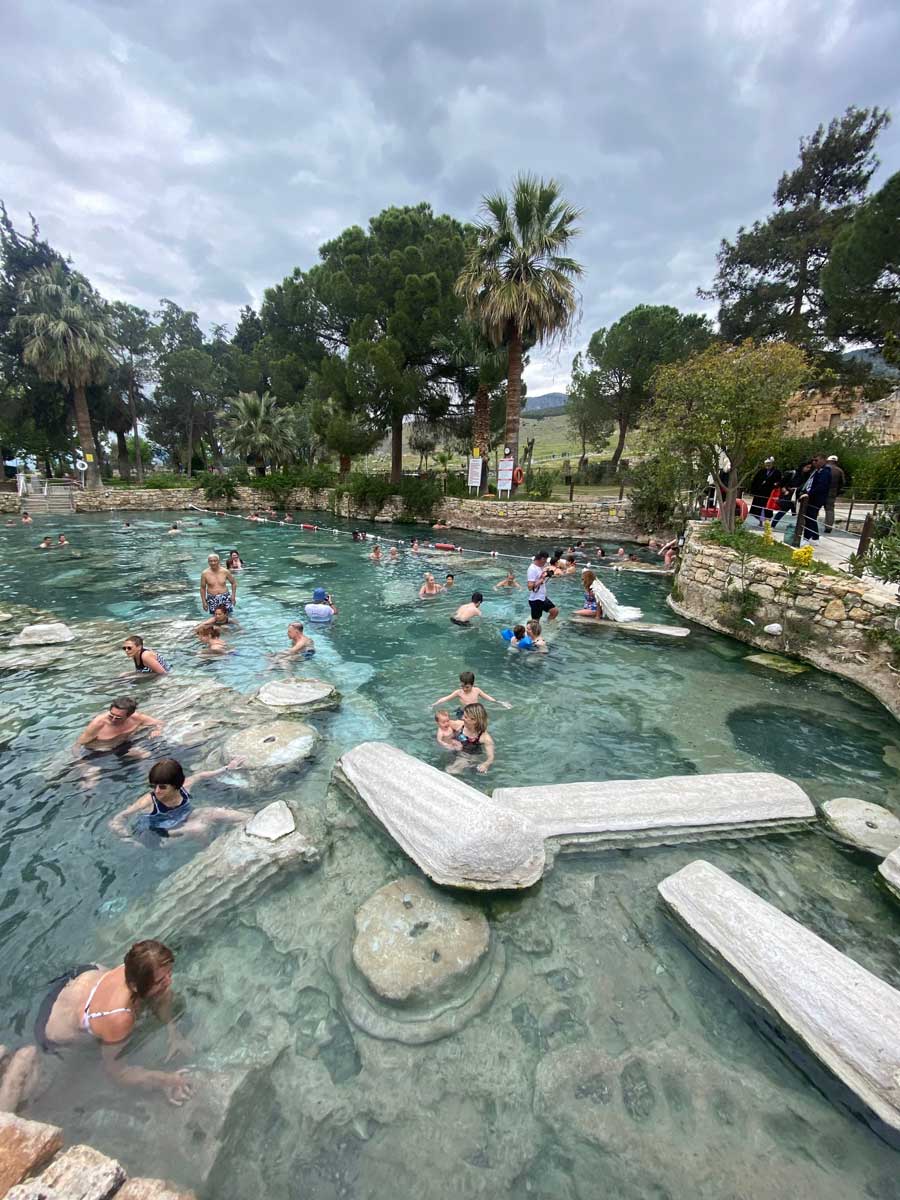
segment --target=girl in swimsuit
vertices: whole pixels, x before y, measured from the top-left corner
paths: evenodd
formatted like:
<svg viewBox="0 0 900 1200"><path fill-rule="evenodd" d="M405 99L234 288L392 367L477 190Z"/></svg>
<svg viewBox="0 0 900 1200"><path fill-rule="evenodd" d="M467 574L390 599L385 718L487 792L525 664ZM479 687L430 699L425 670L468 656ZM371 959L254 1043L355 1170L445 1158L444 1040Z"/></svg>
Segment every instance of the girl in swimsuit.
<svg viewBox="0 0 900 1200"><path fill-rule="evenodd" d="M495 747L493 739L487 731L488 715L483 705L476 703L464 706L462 721L451 722L460 752L454 762L447 768L448 772L458 774L474 761L472 756L484 750L484 759L477 764L476 771L481 774L486 773L494 761Z"/></svg>
<svg viewBox="0 0 900 1200"><path fill-rule="evenodd" d="M233 571L243 569L244 565L237 551L238 550L232 550L229 554L225 564L227 569Z"/></svg>
<svg viewBox="0 0 900 1200"><path fill-rule="evenodd" d="M74 967L54 981L39 1010L34 1029L36 1045L21 1048L14 1056L3 1077L3 1110L13 1110L28 1097L29 1085L39 1072L40 1050L59 1055L60 1049L86 1039L98 1041L105 1070L120 1085L162 1091L170 1102L179 1106L191 1097L192 1083L186 1071L159 1071L122 1063L119 1057L146 1005L152 1008L167 1027L168 1043L167 1061L178 1053L190 1053L191 1047L179 1033L173 1021L171 985L174 957L170 949L159 941L147 940L133 944L121 965L108 970L93 963ZM6 1087L11 1079L19 1084L18 1090Z"/></svg>
<svg viewBox="0 0 900 1200"><path fill-rule="evenodd" d="M138 636L129 636L123 644L121 649L133 660L136 672L163 675L168 674L171 668L165 659L155 651L144 647L143 639Z"/></svg>
<svg viewBox="0 0 900 1200"><path fill-rule="evenodd" d="M249 811L224 807L206 807L195 812L192 806L190 788L196 783L242 766L244 759L237 757L219 769L198 772L187 778L181 765L175 759L164 759L153 765L149 773L150 790L109 821L109 829L124 840L132 840L132 832L137 834L152 833L161 837L206 834L214 822L241 823L253 815ZM138 815L132 829L129 829L128 818Z"/></svg>
<svg viewBox="0 0 900 1200"><path fill-rule="evenodd" d="M584 599L582 608L574 611L573 615L584 616L598 619L602 619L602 608L592 592L592 586L596 578L593 572L585 569L582 573L582 583L584 590Z"/></svg>

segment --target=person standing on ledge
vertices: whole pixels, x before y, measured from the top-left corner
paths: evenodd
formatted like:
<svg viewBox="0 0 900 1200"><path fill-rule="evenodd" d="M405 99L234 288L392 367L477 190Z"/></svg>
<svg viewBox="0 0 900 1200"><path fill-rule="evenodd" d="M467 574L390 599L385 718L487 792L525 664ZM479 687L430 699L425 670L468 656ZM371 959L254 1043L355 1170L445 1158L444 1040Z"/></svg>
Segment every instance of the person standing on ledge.
<svg viewBox="0 0 900 1200"><path fill-rule="evenodd" d="M846 485L846 473L839 465L838 455L830 455L827 460L827 465L831 473L831 480L828 497L825 503L825 532L830 533L834 527L835 519L835 502L837 497L843 490Z"/></svg>
<svg viewBox="0 0 900 1200"><path fill-rule="evenodd" d="M546 588L546 580L549 573L547 567L549 556L547 550L540 550L536 554L527 572L527 585L529 596L529 605L532 619L539 620L546 613L550 620L556 619L559 611L557 606L547 597Z"/></svg>
<svg viewBox="0 0 900 1200"><path fill-rule="evenodd" d="M231 614L236 603L236 579L232 572L223 566L218 554L213 553L208 556L208 566L200 575L200 591L201 603L211 616L218 608L224 608L227 613Z"/></svg>

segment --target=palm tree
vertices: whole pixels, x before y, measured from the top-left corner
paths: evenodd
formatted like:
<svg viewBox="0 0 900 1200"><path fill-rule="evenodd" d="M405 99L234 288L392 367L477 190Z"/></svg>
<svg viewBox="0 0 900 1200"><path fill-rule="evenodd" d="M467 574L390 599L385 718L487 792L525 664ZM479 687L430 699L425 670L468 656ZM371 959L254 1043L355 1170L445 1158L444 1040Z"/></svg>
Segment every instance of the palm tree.
<svg viewBox="0 0 900 1200"><path fill-rule="evenodd" d="M500 193L482 198L482 221L476 225L476 236L456 285L457 292L465 301L469 313L495 346L504 346L508 352L507 399L505 441L514 460L518 460L523 344L528 337L541 344L565 335L578 308L573 280L583 273L582 265L565 254L571 239L579 233L576 224L582 213L562 199L559 183L527 174L516 177L510 197Z"/></svg>
<svg viewBox="0 0 900 1200"><path fill-rule="evenodd" d="M278 466L292 462L297 458L299 450L299 433L295 416L290 410L278 407L272 394L267 392L260 397L257 392L240 392L237 397L230 400L222 424L222 440L226 448L254 464L257 475L265 476L267 463Z"/></svg>
<svg viewBox="0 0 900 1200"><path fill-rule="evenodd" d="M19 311L13 322L24 339L23 358L44 380L57 383L71 394L80 450L88 464L86 483L89 489L96 490L100 484L99 462L86 395L87 385L101 381L112 363L109 326L103 302L84 277L68 270L61 262L29 272L21 286Z"/></svg>
<svg viewBox="0 0 900 1200"><path fill-rule="evenodd" d="M483 465L480 489L486 489L491 437L491 391L498 386L507 373L507 355L505 349L494 345L484 334L480 325L470 320L461 320L450 337L438 337L434 343L446 356L457 377L457 383L468 399L474 386L472 438L474 446L478 447Z"/></svg>

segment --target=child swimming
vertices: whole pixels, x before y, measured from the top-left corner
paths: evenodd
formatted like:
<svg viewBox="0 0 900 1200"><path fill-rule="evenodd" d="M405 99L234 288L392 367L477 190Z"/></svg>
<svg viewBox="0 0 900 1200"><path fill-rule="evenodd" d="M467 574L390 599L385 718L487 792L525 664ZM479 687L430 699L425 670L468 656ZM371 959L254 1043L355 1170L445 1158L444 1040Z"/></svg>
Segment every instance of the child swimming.
<svg viewBox="0 0 900 1200"><path fill-rule="evenodd" d="M455 735L454 725L447 710L442 708L434 715L437 728L436 739L437 743L441 748L453 752L460 751L460 745Z"/></svg>
<svg viewBox="0 0 900 1200"><path fill-rule="evenodd" d="M530 649L533 645L532 639L529 637L525 626L519 624L511 628L503 630L500 636L514 648Z"/></svg>
<svg viewBox="0 0 900 1200"><path fill-rule="evenodd" d="M154 833L161 837L207 834L215 822L238 823L247 819L253 814L249 811L224 807L206 807L197 811L193 809L190 788L200 781L214 777L241 766L245 759L238 757L218 769L197 772L187 778L180 763L173 759L162 759L149 770L150 791L108 821L110 830L124 840L131 840L131 833ZM139 814L131 832L128 827L128 818Z"/></svg>
<svg viewBox="0 0 900 1200"><path fill-rule="evenodd" d="M537 650L546 652L548 648L545 640L542 635L540 621L533 619L526 622L526 631L532 642L532 647Z"/></svg>
<svg viewBox="0 0 900 1200"><path fill-rule="evenodd" d="M478 703L483 700L500 704L506 708L512 707L509 703L497 700L475 685L475 674L470 671L464 671L459 674L460 686L449 694L436 700L430 707L436 706L457 699L462 707Z"/></svg>
<svg viewBox="0 0 900 1200"><path fill-rule="evenodd" d="M481 704L468 704L464 709L461 721L453 722L454 736L459 743L460 755L445 769L450 773L457 774L466 769L474 760L473 756L483 751L484 759L478 763L476 769L479 774L487 773L495 758L495 746L492 736L487 732L488 722L487 712Z"/></svg>

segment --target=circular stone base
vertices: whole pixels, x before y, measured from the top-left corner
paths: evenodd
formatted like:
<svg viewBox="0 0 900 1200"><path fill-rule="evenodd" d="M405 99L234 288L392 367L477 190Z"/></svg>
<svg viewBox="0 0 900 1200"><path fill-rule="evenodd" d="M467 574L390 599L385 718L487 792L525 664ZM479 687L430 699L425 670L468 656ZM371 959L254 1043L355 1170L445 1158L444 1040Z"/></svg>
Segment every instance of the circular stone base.
<svg viewBox="0 0 900 1200"><path fill-rule="evenodd" d="M340 987L345 1011L355 1025L375 1037L411 1044L427 1043L455 1033L491 1004L506 967L503 945L492 938L487 920L477 907L448 896L414 876L395 881L375 893L357 910L352 948L342 941L332 953L332 969Z"/></svg>
<svg viewBox="0 0 900 1200"><path fill-rule="evenodd" d="M837 839L858 849L884 859L900 847L900 820L886 808L876 804L849 797L842 797L825 802L822 807L823 820Z"/></svg>
<svg viewBox="0 0 900 1200"><path fill-rule="evenodd" d="M240 756L245 759L243 767L249 769L275 769L292 766L310 757L313 753L318 740L318 734L310 725L294 720L275 720L236 732L227 739L220 753L224 761Z"/></svg>
<svg viewBox="0 0 900 1200"><path fill-rule="evenodd" d="M341 696L332 685L322 680L312 679L269 681L256 694L256 699L270 708L301 712L312 712L339 707Z"/></svg>

